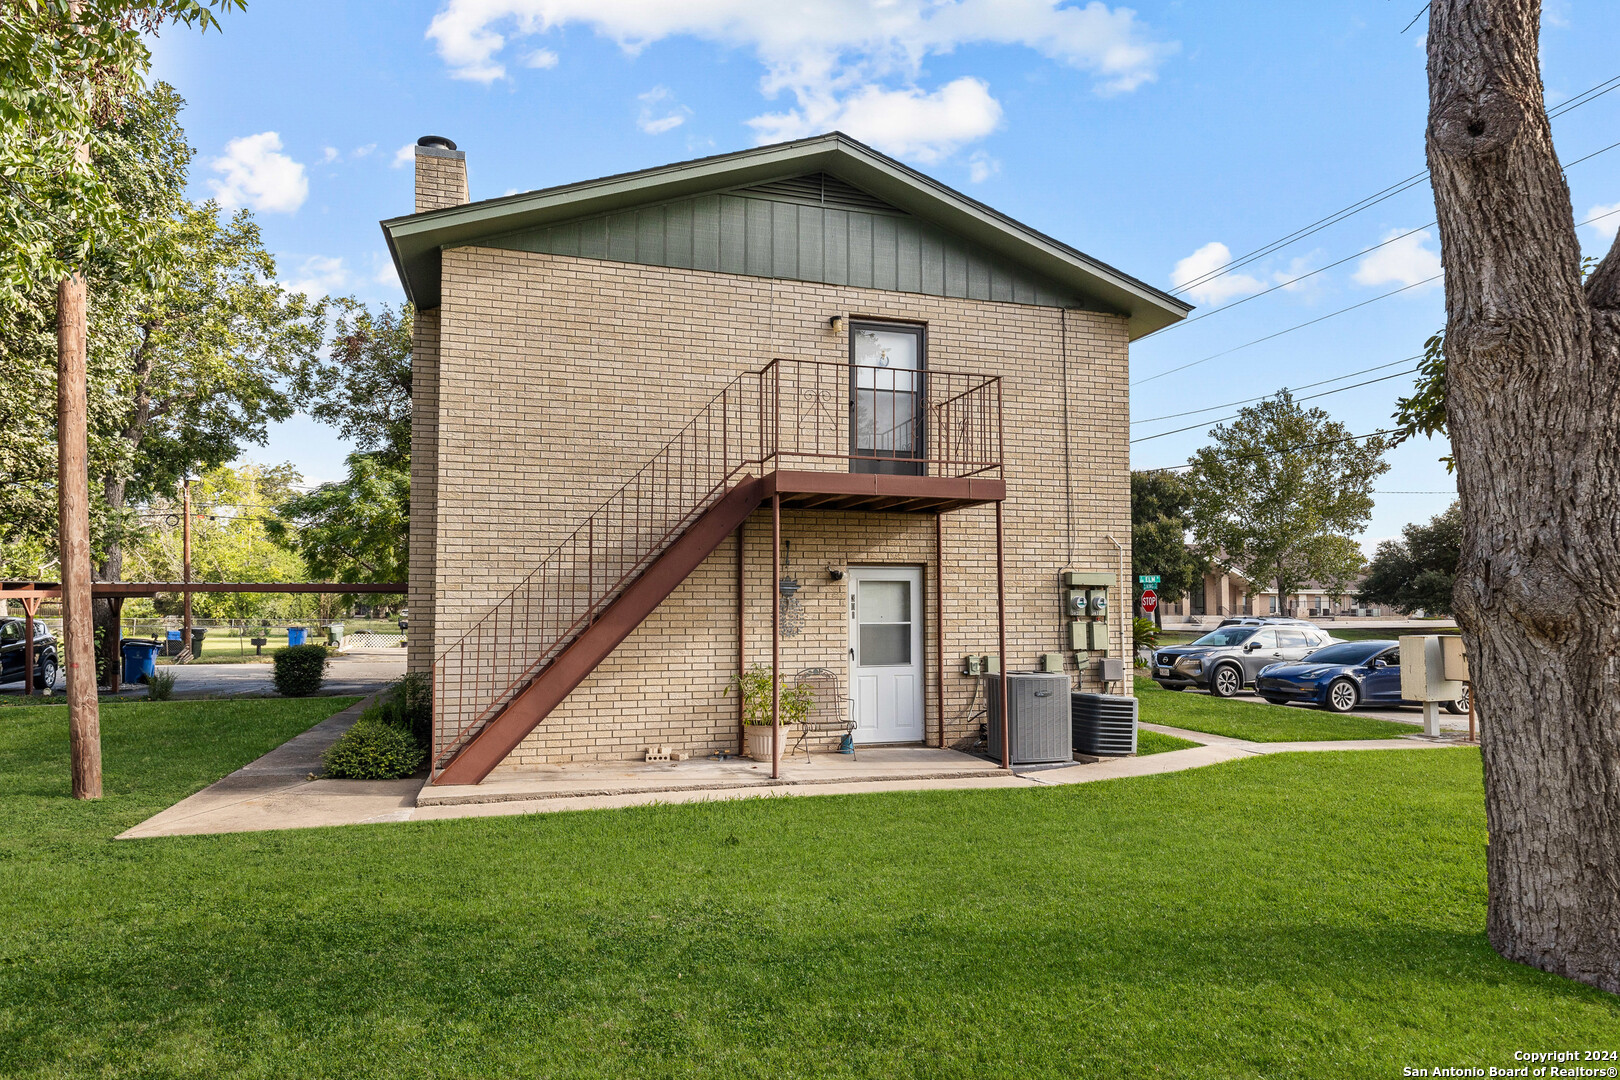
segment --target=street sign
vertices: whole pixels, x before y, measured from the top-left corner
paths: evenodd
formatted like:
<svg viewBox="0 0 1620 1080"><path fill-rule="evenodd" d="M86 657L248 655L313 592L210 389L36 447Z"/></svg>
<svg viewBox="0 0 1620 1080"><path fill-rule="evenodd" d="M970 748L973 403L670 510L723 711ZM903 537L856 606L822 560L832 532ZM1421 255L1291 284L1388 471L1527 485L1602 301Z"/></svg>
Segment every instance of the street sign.
<svg viewBox="0 0 1620 1080"><path fill-rule="evenodd" d="M1144 614L1151 615L1157 606L1158 598L1156 592L1151 589L1147 589L1142 593L1141 600L1141 608Z"/></svg>
<svg viewBox="0 0 1620 1080"><path fill-rule="evenodd" d="M1161 575L1139 575L1139 584L1146 586L1156 586L1160 584L1161 580Z"/></svg>

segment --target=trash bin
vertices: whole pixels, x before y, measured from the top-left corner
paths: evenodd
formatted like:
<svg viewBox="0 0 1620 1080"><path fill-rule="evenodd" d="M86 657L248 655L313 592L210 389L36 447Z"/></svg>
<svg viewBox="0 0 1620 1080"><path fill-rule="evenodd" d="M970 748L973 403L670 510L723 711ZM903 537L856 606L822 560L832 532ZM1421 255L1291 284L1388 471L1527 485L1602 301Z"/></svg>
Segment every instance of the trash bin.
<svg viewBox="0 0 1620 1080"><path fill-rule="evenodd" d="M328 636L328 644L334 647L341 647L344 636L344 626L340 623L332 623L327 626Z"/></svg>
<svg viewBox="0 0 1620 1080"><path fill-rule="evenodd" d="M200 659L202 654L202 645L207 629L203 627L193 626L191 634L191 653L194 659Z"/></svg>
<svg viewBox="0 0 1620 1080"><path fill-rule="evenodd" d="M288 627L288 646L300 646L306 644L306 629L302 627Z"/></svg>
<svg viewBox="0 0 1620 1080"><path fill-rule="evenodd" d="M163 656L177 656L182 650L182 631L177 629L167 631L166 640L163 646Z"/></svg>
<svg viewBox="0 0 1620 1080"><path fill-rule="evenodd" d="M161 647L158 642L139 639L124 639L120 642L124 672L123 681L130 682L147 682L155 672L155 660Z"/></svg>

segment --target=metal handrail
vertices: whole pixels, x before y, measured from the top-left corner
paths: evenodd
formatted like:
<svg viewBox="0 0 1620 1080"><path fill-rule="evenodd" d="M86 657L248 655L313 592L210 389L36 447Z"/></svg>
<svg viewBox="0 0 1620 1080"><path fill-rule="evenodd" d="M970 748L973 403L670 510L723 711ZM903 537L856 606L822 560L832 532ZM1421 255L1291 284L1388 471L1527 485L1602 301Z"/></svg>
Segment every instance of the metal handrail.
<svg viewBox="0 0 1620 1080"><path fill-rule="evenodd" d="M530 572L434 660L433 671L435 724L432 764L434 774L673 543L746 469L800 462L907 460L934 475L977 476L1001 469L1002 439L1000 378L935 369L919 371L824 361L775 359L757 371L737 375ZM871 394L871 447L861 447L856 433L863 393ZM891 421L903 407L909 417L880 432L876 420L881 395L886 395ZM906 376L904 389L877 387L880 372ZM901 450L895 432L910 429Z"/></svg>

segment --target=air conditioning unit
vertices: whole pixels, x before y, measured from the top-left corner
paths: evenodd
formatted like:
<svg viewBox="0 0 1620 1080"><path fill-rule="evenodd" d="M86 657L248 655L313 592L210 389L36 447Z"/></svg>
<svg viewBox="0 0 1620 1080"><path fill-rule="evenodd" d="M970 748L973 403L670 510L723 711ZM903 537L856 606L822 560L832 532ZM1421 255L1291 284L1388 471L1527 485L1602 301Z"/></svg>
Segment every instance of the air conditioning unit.
<svg viewBox="0 0 1620 1080"><path fill-rule="evenodd" d="M1066 706L1071 684L1066 673L1013 673L1008 676L1008 692L1010 763L1014 766L1073 761L1070 745L1070 726ZM989 678L988 740L990 756L999 761L1002 755L1000 701L1000 675Z"/></svg>
<svg viewBox="0 0 1620 1080"><path fill-rule="evenodd" d="M1137 752L1138 700L1129 696L1074 692L1070 695L1073 751L1092 756L1126 756Z"/></svg>

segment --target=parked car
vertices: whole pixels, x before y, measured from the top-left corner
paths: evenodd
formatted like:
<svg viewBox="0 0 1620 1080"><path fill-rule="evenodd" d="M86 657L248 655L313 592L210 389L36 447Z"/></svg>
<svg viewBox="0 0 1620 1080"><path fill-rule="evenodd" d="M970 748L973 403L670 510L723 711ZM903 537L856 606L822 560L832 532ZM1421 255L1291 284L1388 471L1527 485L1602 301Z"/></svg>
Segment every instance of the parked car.
<svg viewBox="0 0 1620 1080"><path fill-rule="evenodd" d="M1263 624L1222 626L1187 645L1162 648L1153 655L1152 678L1163 688L1180 691L1192 686L1206 688L1213 696L1231 698L1245 686L1252 685L1261 668L1283 661L1299 660L1334 640L1324 631L1307 623L1291 619L1285 623L1269 620Z"/></svg>
<svg viewBox="0 0 1620 1080"><path fill-rule="evenodd" d="M1222 627L1233 625L1257 626L1262 625L1282 625L1305 626L1315 629L1314 625L1305 620L1281 616L1230 616L1223 619L1218 625Z"/></svg>
<svg viewBox="0 0 1620 1080"><path fill-rule="evenodd" d="M21 682L25 677L26 659L25 620L20 618L0 618L0 683ZM34 633L35 664L33 674L35 687L45 689L54 687L60 672L57 641L44 622L36 619L33 623Z"/></svg>
<svg viewBox="0 0 1620 1080"><path fill-rule="evenodd" d="M1300 662L1274 663L1260 671L1255 682L1257 693L1273 704L1303 702L1345 714L1362 705L1418 705L1402 698L1399 643L1390 639L1337 643L1311 653ZM1468 711L1467 687L1462 698L1444 704L1447 711L1456 714Z"/></svg>

